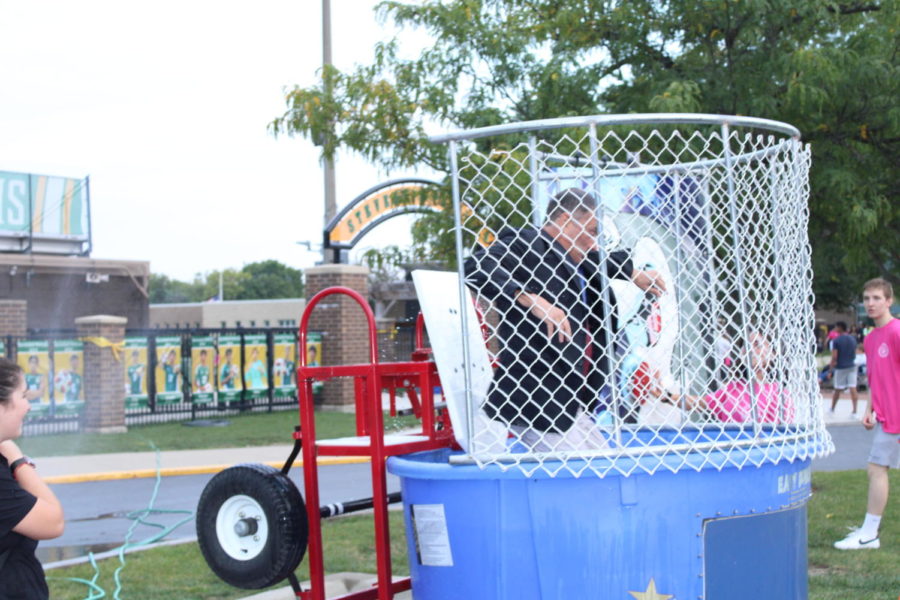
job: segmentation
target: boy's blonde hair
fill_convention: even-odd
[[[879,289],[884,294],[885,298],[889,300],[893,299],[893,291],[892,284],[883,278],[875,278],[865,282],[863,289],[864,292],[871,289]]]

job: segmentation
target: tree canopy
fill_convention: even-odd
[[[861,281],[880,274],[900,284],[900,205],[896,169],[900,161],[900,0],[577,0],[431,0],[413,3],[390,0],[378,4],[378,15],[404,27],[425,29],[433,43],[413,57],[405,57],[399,37],[377,45],[371,63],[345,73],[332,68],[322,70],[320,85],[288,91],[286,112],[271,124],[272,131],[324,141],[323,154],[332,155],[338,147],[349,149],[388,169],[422,164],[446,170],[445,149],[427,142],[426,130],[477,127],[515,121],[603,113],[656,112],[697,112],[747,115],[785,121],[798,127],[813,149],[809,234],[813,243],[814,287],[820,305],[844,305],[857,296]]]
[[[160,274],[150,274],[150,303],[161,303],[204,302],[217,297],[219,292],[219,277],[221,272],[224,299],[237,300],[295,298],[304,296],[304,286],[302,272],[274,260],[246,264],[241,270],[228,269],[195,275],[192,282],[179,281]]]

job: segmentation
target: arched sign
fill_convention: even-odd
[[[335,216],[324,231],[325,248],[340,249],[350,249],[372,229],[388,219],[404,214],[430,212],[438,212],[443,208],[438,199],[438,188],[440,184],[434,181],[418,178],[407,178],[387,181],[370,188],[358,196]]]

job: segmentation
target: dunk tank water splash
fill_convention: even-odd
[[[822,419],[814,362],[810,250],[807,237],[809,149],[790,125],[760,119],[702,115],[628,115],[549,120],[467,131],[434,138],[447,144],[452,171],[458,272],[415,272],[414,277],[460,451],[439,450],[388,459],[388,468],[402,480],[413,591],[417,600],[470,598],[739,599],[806,598],[806,503],[810,493],[810,460],[834,450]]]

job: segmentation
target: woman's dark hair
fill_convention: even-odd
[[[13,393],[19,385],[24,372],[20,366],[11,360],[4,358],[0,358],[0,404],[4,404],[8,403]]]
[[[732,364],[730,368],[730,378],[743,380],[747,378],[753,371],[748,354],[753,351],[749,348],[748,340],[745,336],[739,334],[734,341],[732,348]],[[766,342],[771,344],[769,337],[762,333],[757,329],[751,329],[749,336],[761,336]],[[765,367],[767,374],[771,375],[773,367],[771,363]]]

